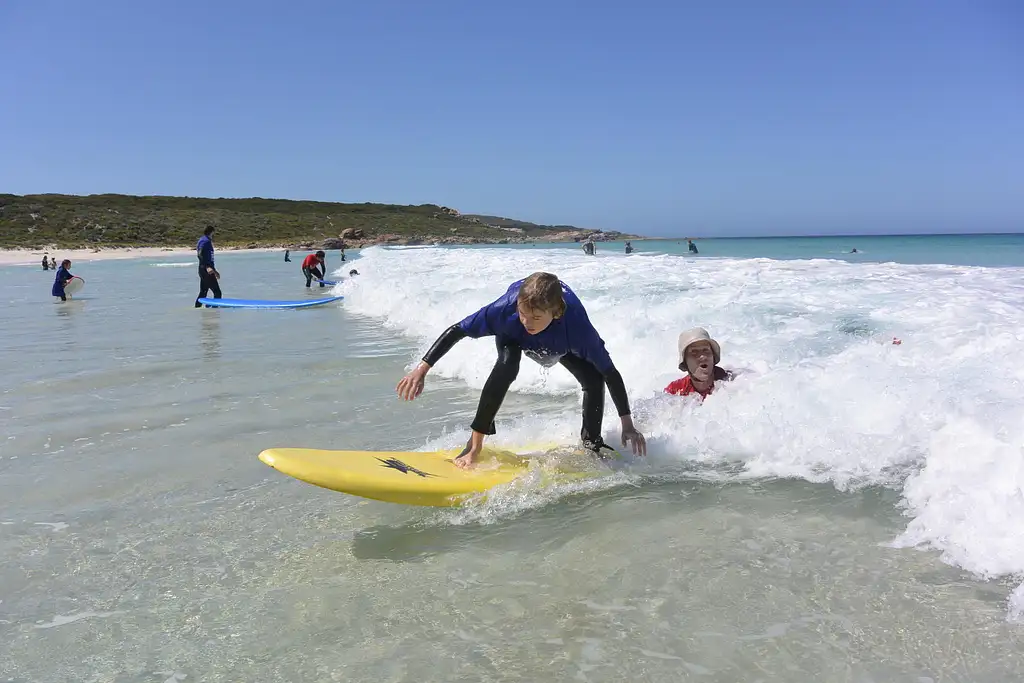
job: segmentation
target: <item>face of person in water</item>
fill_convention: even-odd
[[[706,381],[712,377],[714,365],[714,357],[712,348],[710,343],[706,341],[702,341],[694,343],[687,347],[685,354],[685,361],[688,372],[696,379],[700,381]]]
[[[527,308],[521,305],[517,307],[520,321],[529,335],[534,335],[541,333],[550,325],[554,318],[551,312]]]

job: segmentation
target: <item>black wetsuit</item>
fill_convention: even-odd
[[[214,260],[214,251],[212,241],[208,236],[202,236],[197,245],[197,254],[199,262],[198,273],[200,281],[200,291],[194,305],[195,309],[203,306],[198,299],[205,298],[211,290],[215,299],[223,298],[217,277],[213,273],[207,272],[207,268],[215,269]]]
[[[324,276],[317,267],[303,267],[302,271],[306,278],[306,287],[310,287],[314,276],[318,281],[323,279]],[[322,288],[325,286],[322,281],[319,286]]]

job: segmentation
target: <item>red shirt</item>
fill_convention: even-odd
[[[311,268],[320,264],[321,262],[319,258],[314,254],[307,255],[302,263],[302,268]]]
[[[706,392],[699,392],[693,385],[690,376],[687,375],[670,383],[664,390],[667,393],[681,396],[685,396],[693,393],[697,393],[704,397],[713,392],[713,386]],[[731,374],[727,371],[715,365],[714,370],[714,377],[715,381],[731,379]]]

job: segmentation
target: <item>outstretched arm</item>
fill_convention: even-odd
[[[437,363],[443,356],[447,354],[456,343],[467,336],[466,332],[461,328],[459,324],[455,324],[446,329],[437,339],[431,347],[423,357],[421,361],[431,367]]]
[[[400,397],[405,400],[413,400],[421,394],[424,387],[426,374],[457,342],[467,336],[466,332],[457,324],[451,326],[442,333],[424,356],[420,363],[410,372],[402,378],[397,386],[397,391]]]
[[[646,444],[644,436],[637,430],[632,420],[627,393],[622,377],[618,370],[613,366],[602,373],[620,419],[621,425],[622,445],[630,444],[634,453],[638,455],[646,455]]]

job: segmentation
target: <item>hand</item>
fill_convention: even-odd
[[[401,379],[396,388],[399,397],[407,401],[413,400],[421,394],[424,388],[425,380],[425,376],[431,367],[422,361],[416,368]]]
[[[458,467],[464,469],[471,469],[475,464],[477,458],[482,450],[484,438],[484,434],[473,431],[471,437],[462,453],[453,460],[454,464]]]
[[[635,455],[646,456],[646,442],[644,436],[637,430],[633,424],[631,416],[627,415],[621,418],[622,422],[621,439],[623,447],[630,444],[632,451]]]

